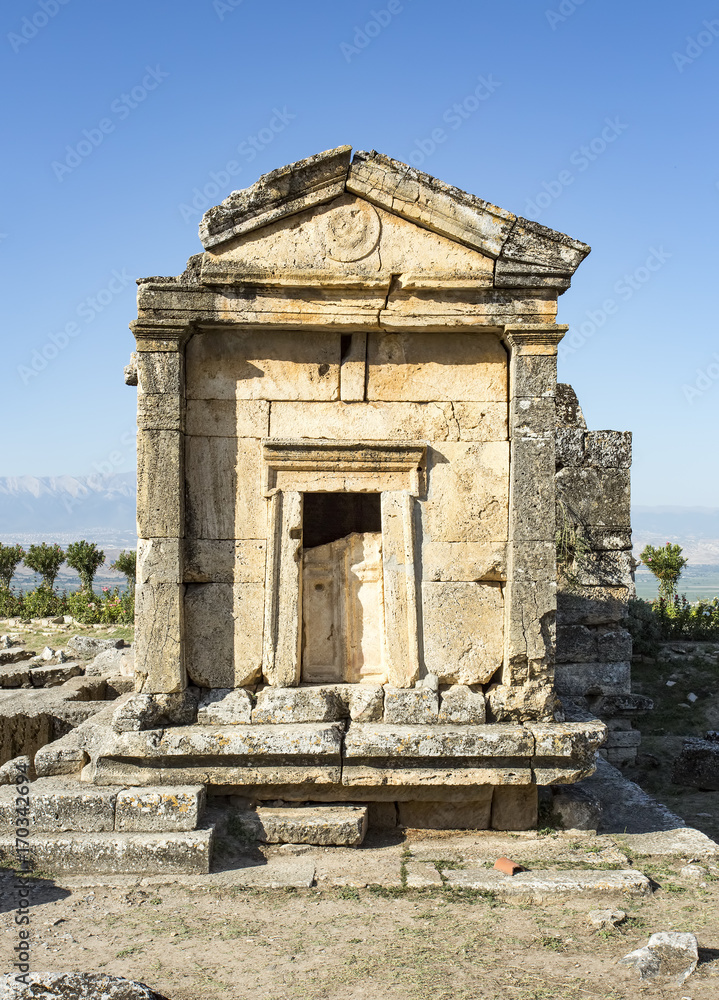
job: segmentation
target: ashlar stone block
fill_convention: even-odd
[[[489,333],[444,332],[441,337],[431,333],[370,333],[368,340],[368,367],[367,400],[444,401],[461,401],[500,402],[508,399],[507,375],[508,371],[507,355],[498,337]]]
[[[272,329],[256,332],[251,330],[207,331],[194,336],[187,346],[187,399],[339,400],[340,390],[339,377],[341,350],[339,333],[315,330],[311,337],[298,337],[295,332]]]
[[[346,709],[338,695],[331,689],[318,687],[280,688],[267,687],[258,693],[256,705],[252,712],[252,723],[257,724],[284,724],[338,721],[346,716]]]
[[[130,788],[119,791],[116,802],[115,813],[115,830],[119,832],[132,832],[151,833],[195,830],[199,823],[205,803],[205,785],[195,786],[165,786]]]
[[[267,529],[267,503],[261,492],[261,445],[257,438],[186,437],[187,532],[190,537],[208,539],[260,539],[265,537]]]
[[[262,662],[264,600],[264,583],[229,583],[187,584],[184,604],[186,627],[186,662],[189,677],[201,688],[227,688],[247,685],[259,679]]]
[[[428,449],[428,496],[423,505],[423,528],[425,540],[433,542],[490,542],[504,541],[508,538],[509,484],[509,444],[505,442],[472,443],[448,442]]]
[[[413,725],[438,723],[438,697],[437,693],[426,688],[395,688],[387,686],[385,690],[384,705],[384,723],[389,724],[400,724]]]
[[[438,720],[440,725],[466,724],[471,725],[485,724],[486,720],[486,712],[485,699],[482,691],[471,688],[466,685],[456,684],[439,690],[440,700]]]
[[[261,438],[269,435],[269,420],[270,404],[267,400],[223,399],[189,399],[186,405],[186,433],[191,436],[202,437],[222,437]]]
[[[423,601],[424,645],[425,662],[427,669],[438,676],[441,683],[453,683],[465,685],[487,683],[502,665],[504,602],[500,584],[457,582],[425,582],[422,587]]]

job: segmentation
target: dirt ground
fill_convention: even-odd
[[[687,858],[628,857],[626,862],[652,878],[655,891],[648,897],[567,898],[542,905],[502,901],[477,891],[442,886],[415,890],[397,885],[266,890],[209,886],[198,876],[190,886],[169,877],[152,886],[128,876],[94,884],[92,878],[47,880],[38,885],[31,914],[33,971],[94,971],[143,981],[171,1000],[248,1000],[260,995],[268,1000],[377,1000],[464,1000],[534,1000],[595,998],[622,1000],[638,997],[714,1000],[719,996],[719,870],[716,858],[687,868]],[[618,958],[645,944],[650,934],[661,929],[695,932],[701,947],[699,967],[683,986],[655,981],[641,984],[635,971],[616,965]],[[543,845],[569,851],[574,867],[578,851],[584,853],[586,866],[598,867],[590,834],[573,841],[549,835],[521,848],[539,856],[530,869],[542,868]],[[430,858],[451,856],[452,836],[424,836],[411,842],[429,867],[443,864]],[[1,916],[3,964],[9,969],[14,940],[11,884],[7,875]],[[627,919],[615,930],[595,930],[586,919],[590,910],[607,907],[624,909]],[[366,857],[377,853],[371,838]],[[462,867],[445,861],[444,868]]]

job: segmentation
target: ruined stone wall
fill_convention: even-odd
[[[592,713],[609,720],[631,706],[631,637],[625,626],[628,600],[635,596],[631,542],[630,500],[631,438],[630,432],[588,430],[572,386],[559,384],[557,390],[556,473],[557,495],[557,531],[570,538],[562,567],[562,543],[560,539],[557,611],[557,644],[555,681],[558,694],[588,707]],[[628,732],[622,736],[609,733],[609,754],[615,742],[631,742],[636,735]],[[616,720],[610,727],[629,731],[629,720]]]

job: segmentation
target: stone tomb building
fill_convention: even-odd
[[[85,745],[84,779],[102,785],[204,785],[209,793],[241,795],[247,801],[390,803],[406,825],[522,829],[536,823],[537,786],[575,782],[590,773],[605,727],[598,721],[565,722],[554,684],[556,591],[555,518],[556,350],[567,328],[556,323],[557,300],[590,247],[476,198],[380,154],[341,147],[272,172],[206,213],[199,230],[204,249],[179,277],[148,278],[139,282],[136,367],[138,394],[138,545],[136,693],[114,713],[113,736]]]

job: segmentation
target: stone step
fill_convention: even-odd
[[[234,815],[245,833],[262,842],[275,843],[305,844],[319,846],[356,846],[362,843],[367,830],[368,820],[368,807],[364,805],[348,805],[342,804],[324,805],[311,804],[305,805],[275,807],[259,805],[255,810],[245,810]]]
[[[20,799],[20,812],[17,807],[19,790],[13,784],[0,787],[0,835],[13,835],[21,820],[27,823],[32,840],[37,832],[57,834],[74,831],[86,833],[124,832],[141,833],[177,832],[194,830],[199,824],[205,801],[205,791],[203,785],[130,788],[94,785],[69,779],[41,778],[28,784],[28,794]],[[26,812],[24,797],[30,804]]]
[[[118,832],[31,834],[27,840],[28,853],[21,856],[30,860],[33,870],[54,873],[103,875],[130,874],[148,875],[161,874],[205,874],[209,872],[214,830],[214,825],[198,830],[168,833],[126,833]],[[19,864],[15,837],[3,835],[0,839],[0,863],[11,866]]]

